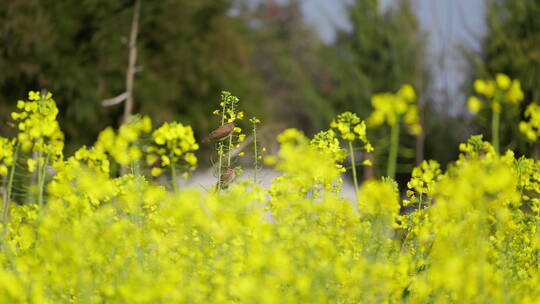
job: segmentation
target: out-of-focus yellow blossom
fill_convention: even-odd
[[[396,94],[386,93],[382,93],[373,95],[371,101],[374,110],[368,118],[367,123],[369,127],[375,127],[385,123],[391,126],[398,122],[398,120],[403,121],[408,127],[410,133],[414,135],[420,134],[422,131],[421,127],[419,123],[418,108],[416,102],[416,94],[413,87],[407,84],[401,87]]]
[[[377,181],[371,180],[364,183],[358,197],[358,208],[361,214],[365,214],[370,217],[377,218],[377,220],[382,220],[387,229],[394,227],[398,222],[395,221],[399,219],[399,211],[400,209],[397,190],[391,181]]]
[[[151,175],[155,177],[159,176],[163,173],[163,169],[158,167],[153,167],[151,170]]]
[[[6,176],[8,175],[9,167],[12,165],[13,161],[14,145],[14,141],[7,138],[0,137],[0,176]]]
[[[401,87],[398,92],[397,95],[406,100],[409,102],[412,102],[416,100],[416,94],[414,89],[411,85],[407,84]]]
[[[89,150],[86,146],[81,147],[80,149],[75,152],[74,156],[73,156],[75,160],[83,162],[90,168],[93,168],[107,174],[110,172],[110,162],[108,157],[106,153],[98,146],[99,147],[94,147]]]
[[[408,200],[404,201],[404,205],[414,204],[418,204],[419,208],[431,203],[431,198],[434,192],[434,186],[441,176],[442,174],[439,163],[433,159],[428,161],[424,160],[419,166],[414,168],[411,175],[411,180],[407,184],[408,190],[407,192]]]
[[[479,79],[475,80],[473,85],[476,92],[481,94],[487,97],[493,97],[494,94],[496,89],[496,85],[494,81],[490,80]]]
[[[363,160],[362,163],[362,165],[368,166],[372,166],[373,164],[371,160],[367,159],[368,160]]]
[[[470,111],[474,114],[476,114],[480,111],[482,107],[482,103],[480,99],[479,98],[475,96],[472,96],[468,98],[468,107]]]
[[[274,155],[268,155],[264,157],[263,161],[265,165],[270,166],[275,165],[277,162],[277,157]]]
[[[510,103],[515,104],[519,104],[524,98],[524,94],[521,88],[521,84],[520,84],[519,80],[515,79],[516,80],[513,80],[511,85],[509,89],[506,93],[506,97]]]
[[[175,122],[170,123],[166,122],[159,128],[154,131],[152,135],[153,141],[153,145],[147,148],[147,152],[151,154],[147,158],[147,163],[152,166],[157,161],[160,168],[153,168],[151,172],[153,176],[158,176],[164,171],[161,169],[172,166],[181,166],[187,171],[191,171],[196,167],[197,159],[193,151],[198,150],[199,146],[196,142],[194,136],[191,126],[184,126],[183,124]]]
[[[27,163],[28,171],[30,172],[34,172],[36,165],[36,161],[34,159],[30,158],[28,160],[27,158]]]
[[[335,162],[335,158],[329,158],[327,154],[319,151],[317,147],[319,141],[315,141],[311,145],[307,138],[299,131],[295,129],[287,129],[278,136],[278,141],[281,145],[279,152],[279,160],[276,166],[277,171],[284,172],[283,178],[275,181],[272,186],[271,195],[278,197],[285,197],[288,195],[295,195],[305,196],[307,195],[318,196],[320,192],[325,190],[332,191],[338,191],[340,185],[339,174],[341,170],[340,166]],[[306,159],[312,160],[309,163]]]
[[[146,116],[142,117],[137,116],[133,116],[128,123],[120,127],[117,134],[115,132],[111,127],[108,127],[99,134],[98,139],[93,148],[97,152],[86,155],[89,157],[91,156],[100,158],[99,153],[108,153],[119,165],[126,166],[141,159],[143,154],[138,142],[141,135],[145,133],[149,133],[152,129],[152,124],[150,118]],[[82,158],[86,153],[81,151],[78,157]]]
[[[524,134],[530,142],[535,142],[540,134],[540,106],[535,103],[531,103],[526,109],[524,113],[525,120],[519,123],[519,128],[520,132]]]
[[[239,181],[220,194],[192,187],[173,192],[135,172],[114,178],[109,173],[109,150],[99,146],[83,147],[65,161],[57,161],[50,177],[43,180],[48,191],[44,205],[23,202],[9,202],[8,215],[0,242],[0,303],[379,303],[540,303],[540,230],[540,161],[524,157],[516,158],[511,150],[500,156],[481,136],[474,136],[461,145],[459,159],[444,170],[435,161],[425,161],[413,170],[408,195],[416,197],[419,208],[400,207],[397,183],[389,179],[364,182],[355,203],[339,195],[341,166],[346,155],[339,146],[335,129],[318,133],[311,142],[299,130],[289,129],[279,135],[280,149],[277,155],[264,158],[276,162],[279,173],[269,189],[248,181]],[[153,161],[174,164],[176,148],[187,164],[196,165],[195,144],[190,127],[182,127],[185,144],[175,135],[176,124],[170,124],[152,137],[155,150],[146,156]],[[7,166],[16,141],[0,139],[0,164]],[[128,129],[112,136],[112,143],[118,136],[135,147],[141,132]],[[357,139],[365,130],[359,123],[349,129]],[[30,158],[31,168],[42,160]],[[160,166],[150,169],[155,173],[164,169]],[[34,91],[29,98],[42,98]],[[413,96],[406,89],[401,95]]]
[[[511,78],[506,75],[501,73],[497,73],[499,74],[496,74],[496,82],[498,87],[503,90],[507,90],[510,88],[511,82]]]
[[[461,143],[459,146],[459,150],[464,154],[460,154],[459,157],[458,163],[462,162],[467,159],[472,160],[478,159],[484,157],[490,158],[494,158],[496,155],[495,151],[492,145],[488,142],[483,140],[483,135],[475,135],[470,137],[466,143]]]
[[[341,148],[339,142],[338,138],[336,136],[334,131],[329,130],[317,133],[311,141],[311,145],[317,149],[321,153],[326,155],[325,159],[326,158],[331,159],[336,163],[336,167],[342,172],[346,171],[343,165],[343,162],[347,156],[346,150]]]
[[[485,97],[490,104],[490,108],[495,112],[500,113],[502,109],[501,108],[503,104],[518,105],[523,100],[524,96],[519,80],[515,79],[513,80],[508,76],[499,72],[495,77],[495,80],[485,79],[477,79],[474,83],[474,88],[475,92]],[[477,114],[483,107],[482,105],[483,101],[477,97],[471,96],[468,100],[468,105],[469,109],[473,114]]]
[[[28,101],[19,100],[16,107],[21,111],[11,113],[11,118],[17,122],[17,127],[19,131],[17,138],[21,145],[22,150],[25,152],[32,151],[47,155],[54,162],[61,160],[62,156],[64,136],[56,119],[58,113],[58,109],[55,102],[52,98],[52,93],[47,93],[44,97],[38,92],[29,91]]]

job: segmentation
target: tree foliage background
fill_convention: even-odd
[[[469,84],[473,78],[488,78],[497,73],[503,73],[520,80],[525,94],[524,101],[518,109],[502,111],[502,118],[501,141],[507,147],[527,155],[532,153],[530,144],[526,143],[515,122],[517,118],[522,118],[524,109],[532,102],[537,102],[540,97],[540,50],[537,46],[540,42],[540,20],[538,16],[540,12],[540,2],[532,0],[486,0],[486,21],[487,33],[482,40],[482,48],[480,54],[466,53],[470,63]],[[479,131],[489,135],[488,124],[490,117],[481,114],[478,119]]]
[[[444,163],[452,159],[458,141],[464,139],[462,123],[471,117],[448,114],[434,106],[430,69],[425,60],[428,34],[421,30],[415,11],[415,0],[394,0],[394,5],[382,7],[381,0],[349,0],[347,7],[348,28],[339,31],[334,42],[323,42],[302,14],[300,0],[279,1],[218,0],[173,0],[151,1],[142,0],[139,32],[137,70],[134,95],[136,112],[151,115],[157,124],[167,120],[177,120],[193,126],[199,140],[218,124],[210,113],[217,107],[221,90],[226,89],[238,96],[247,115],[261,117],[266,125],[283,125],[300,128],[310,134],[326,127],[336,113],[349,110],[366,119],[371,110],[370,99],[373,93],[396,91],[403,83],[413,83],[419,97],[424,133],[418,138],[402,133],[400,161],[402,171],[409,170],[420,158],[434,158]],[[135,0],[12,0],[0,2],[0,111],[7,114],[29,89],[53,91],[60,108],[60,120],[68,141],[67,154],[72,146],[91,143],[106,125],[119,125],[123,106],[101,107],[100,102],[123,92],[128,58],[127,44]],[[536,17],[540,11],[540,4],[534,0],[486,0],[488,33],[483,37],[481,54],[466,54],[470,60],[468,81],[502,72],[522,81],[527,101],[534,101],[539,95],[540,22]],[[531,149],[514,129],[503,130],[502,143],[527,154]],[[370,132],[377,149],[375,159],[386,158],[388,130],[382,127]],[[9,121],[0,122],[0,135],[10,133]],[[521,115],[523,108],[517,113],[505,113],[504,120]],[[464,83],[464,96],[470,93],[470,87]],[[489,117],[478,117],[480,125]],[[376,166],[376,173],[384,169]]]
[[[119,123],[121,112],[121,106],[102,108],[99,101],[118,95],[125,90],[125,76],[128,58],[127,43],[133,11],[134,1],[118,0],[67,0],[63,1],[33,0],[1,1],[0,16],[3,21],[0,27],[0,40],[4,46],[0,58],[0,83],[2,111],[7,111],[30,89],[45,89],[56,93],[61,113],[60,119],[68,140],[77,144],[90,143],[104,126]],[[211,128],[209,115],[217,105],[221,88],[227,88],[250,102],[243,103],[249,109],[259,108],[263,101],[254,94],[261,78],[251,69],[249,52],[250,42],[245,39],[244,28],[239,20],[227,15],[232,2],[207,0],[196,1],[184,0],[177,1],[167,0],[163,1],[142,1],[138,46],[138,72],[136,76],[134,97],[137,112],[149,114],[157,121],[177,119],[193,125],[201,134]]]

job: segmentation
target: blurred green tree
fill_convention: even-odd
[[[99,101],[116,96],[125,91],[125,76],[128,58],[127,44],[135,0],[14,0],[0,2],[0,43],[2,47],[0,54],[0,110],[7,113],[29,89],[44,89],[54,92],[60,108],[60,120],[68,141],[75,145],[90,143],[104,126],[119,123],[123,105],[102,108]],[[135,112],[151,115],[159,123],[165,120],[176,119],[193,126],[199,137],[214,127],[210,122],[212,110],[218,105],[220,91],[225,88],[250,102],[243,103],[247,111],[259,108],[261,101],[256,96],[259,78],[249,63],[248,43],[245,38],[245,25],[229,15],[232,1],[197,0],[165,0],[161,1],[142,1],[139,30],[137,72],[135,79]],[[10,132],[3,123],[0,133]]]
[[[301,2],[297,0],[291,0],[281,4],[276,1],[262,1],[253,9],[244,11],[244,17],[250,25],[251,39],[254,44],[253,64],[265,80],[264,94],[271,111],[274,115],[273,120],[280,122],[286,122],[288,126],[300,128],[309,133],[314,133],[327,126],[335,113],[331,103],[327,101],[321,93],[321,87],[325,83],[324,62],[325,58],[320,56],[320,50],[327,48],[314,31],[313,27],[307,24],[301,11]]]
[[[379,0],[358,0],[351,3],[347,8],[350,24],[350,29],[340,30],[333,51],[338,56],[331,56],[331,60],[325,61],[334,66],[336,71],[332,76],[332,89],[326,91],[326,95],[339,111],[354,109],[362,118],[366,118],[372,110],[370,99],[373,94],[383,92],[394,92],[402,85],[408,83],[414,86],[418,94],[421,108],[427,100],[423,94],[429,89],[429,73],[424,63],[426,52],[426,35],[421,30],[417,19],[410,2],[406,0],[397,1],[391,6],[383,8]],[[410,170],[415,162],[423,158],[423,135],[419,136],[415,141],[410,135],[402,134],[400,158],[397,172]],[[384,164],[387,157],[389,144],[388,137],[389,131],[384,128],[370,130],[370,137],[375,146],[375,172],[385,172]]]
[[[482,46],[479,54],[469,52],[465,53],[470,63],[470,69],[467,81],[467,90],[471,93],[473,80],[477,78],[489,78],[494,77],[496,73],[504,73],[521,81],[525,97],[519,108],[513,109],[509,107],[503,109],[501,116],[501,152],[508,148],[514,149],[516,153],[530,155],[531,147],[525,140],[524,136],[518,131],[518,120],[529,103],[540,101],[540,47],[540,20],[538,16],[540,12],[540,2],[535,0],[486,0],[486,22],[487,32],[482,41]],[[489,124],[490,118],[487,112],[477,116],[476,121],[481,127],[478,131],[489,135]]]

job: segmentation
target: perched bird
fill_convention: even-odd
[[[220,141],[225,139],[233,133],[235,127],[235,123],[234,122],[230,122],[221,126],[210,133],[208,137],[202,140],[203,144],[211,141]]]
[[[239,167],[233,167],[235,168],[227,167],[223,172],[220,178],[220,188],[222,189],[226,189],[232,182],[235,178],[236,176],[236,172],[238,168]]]

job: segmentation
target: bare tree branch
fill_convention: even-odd
[[[141,0],[136,0],[135,4],[133,17],[132,21],[130,37],[129,44],[129,58],[128,69],[126,75],[126,90],[127,96],[126,100],[124,104],[123,123],[126,124],[133,110],[133,96],[134,78],[136,71],[137,49],[136,45],[137,41],[139,22]]]
[[[128,92],[125,92],[113,98],[107,99],[102,101],[101,104],[102,106],[106,107],[115,105],[120,103],[127,99],[128,95],[129,95]]]

